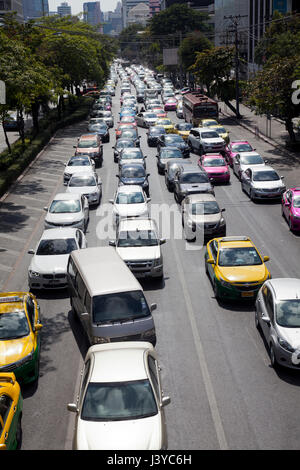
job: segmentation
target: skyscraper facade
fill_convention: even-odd
[[[99,32],[103,32],[101,23],[102,19],[100,4],[100,0],[95,2],[87,2],[83,3],[83,17],[84,21],[93,26],[98,26],[99,28]]]
[[[23,5],[22,0],[0,0],[0,16],[12,12],[16,12],[16,17],[18,21],[22,22],[24,21],[23,12]]]
[[[49,14],[49,7],[48,0],[23,0],[23,8],[24,20],[26,21],[33,18],[38,18],[44,16],[48,16]]]
[[[57,11],[58,15],[63,16],[67,16],[72,14],[71,11],[71,6],[69,6],[67,2],[62,2],[60,6],[57,7]]]

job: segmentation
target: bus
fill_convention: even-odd
[[[194,127],[198,127],[201,120],[209,118],[218,120],[218,114],[219,112],[218,107],[218,103],[205,95],[198,92],[191,92],[183,95],[182,104],[183,102],[183,116],[186,122],[191,123]]]

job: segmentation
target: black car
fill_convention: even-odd
[[[93,133],[97,133],[101,138],[102,142],[108,142],[110,141],[109,128],[105,122],[103,121],[104,122],[99,122],[90,124],[88,127],[88,131]]]
[[[165,131],[164,127],[157,126],[154,126],[150,127],[147,133],[147,142],[149,147],[156,147],[158,143],[158,141],[161,136],[166,134],[166,129]]]
[[[166,166],[167,161],[171,159],[184,159],[184,157],[181,151],[178,147],[162,147],[158,150],[158,154],[156,155],[157,159],[157,163],[158,173],[160,174],[164,174]]]
[[[133,129],[128,129],[121,131],[121,133],[119,137],[119,139],[125,138],[126,139],[130,139],[134,141],[135,142],[135,146],[139,147],[140,145],[140,137],[136,129],[132,128]]]
[[[150,174],[146,172],[144,165],[141,163],[127,163],[129,164],[124,164],[120,166],[119,171],[119,175],[116,176],[119,178],[119,185],[140,185],[143,189],[149,198],[149,184],[148,177]]]
[[[118,139],[117,140],[115,146],[112,147],[114,151],[114,162],[117,163],[119,159],[120,153],[121,152],[123,148],[131,148],[136,146],[135,143],[136,142],[132,139],[124,138],[120,138]]]
[[[166,147],[170,146],[179,148],[185,158],[188,158],[190,154],[190,148],[189,146],[180,135],[176,134],[165,134],[167,135],[162,135],[158,140],[157,146],[158,150],[162,147]]]

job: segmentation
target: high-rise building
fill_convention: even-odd
[[[148,5],[144,3],[139,3],[128,11],[127,20],[127,24],[128,26],[132,24],[141,24],[142,26],[146,26],[150,18],[150,9]]]
[[[23,11],[23,5],[22,0],[0,0],[0,17],[8,13],[16,12],[16,19],[21,22],[25,21],[24,20]]]
[[[103,32],[102,26],[101,23],[102,18],[100,5],[100,1],[95,1],[97,2],[87,2],[83,3],[83,17],[84,21],[93,26],[98,26],[99,28],[99,32]]]
[[[160,0],[149,0],[150,16],[153,17],[156,13],[160,12],[161,8],[160,4]]]
[[[186,4],[190,7],[201,11],[208,11],[208,6],[214,3],[214,0],[193,0],[189,1],[183,0],[160,0],[161,7],[161,11],[173,5],[174,4]]]
[[[106,12],[104,12],[104,19],[103,30],[104,34],[108,34],[116,36],[116,35],[121,34],[120,33],[122,29],[122,6],[121,2],[118,2],[114,12],[110,11]]]
[[[57,11],[58,15],[63,16],[67,16],[72,14],[71,11],[71,6],[69,6],[67,2],[62,2],[60,6],[57,7]]]
[[[44,16],[48,16],[49,14],[49,7],[48,0],[23,0],[23,6],[24,20],[26,21],[33,18],[38,18]]]
[[[122,14],[123,28],[126,28],[128,25],[128,12],[134,7],[141,3],[146,4],[149,8],[149,0],[122,0]]]

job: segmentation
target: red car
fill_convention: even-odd
[[[119,123],[116,129],[115,128],[116,134],[116,138],[117,140],[120,136],[122,131],[124,130],[131,129],[135,129],[136,127],[136,123],[132,123],[120,122]]]
[[[156,107],[158,108],[154,108],[150,111],[153,111],[153,113],[157,114],[158,118],[166,118],[167,116],[167,114],[165,110],[161,107]]]
[[[290,230],[293,231],[300,231],[300,187],[295,187],[289,189],[283,193],[282,202],[282,214],[288,222]]]
[[[136,120],[134,116],[123,116],[121,119],[120,124],[127,123],[125,124],[130,124],[134,127],[138,127],[137,126]]]
[[[198,163],[199,167],[206,172],[211,182],[216,183],[229,183],[230,179],[230,170],[226,161],[222,154],[204,154],[199,158]]]
[[[165,112],[166,111],[176,111],[177,106],[177,102],[176,98],[172,98],[172,97],[168,99],[167,100],[164,105]]]
[[[246,152],[251,152],[257,150],[252,147],[248,141],[232,141],[232,142],[228,144],[225,148],[225,156],[227,161],[232,168],[233,164],[233,160],[235,156],[239,153]]]

